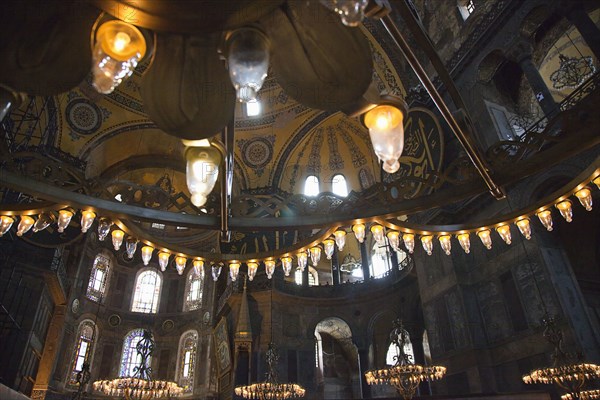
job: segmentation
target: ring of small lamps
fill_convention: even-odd
[[[510,226],[513,222],[526,240],[532,239],[531,221],[535,216],[548,231],[553,231],[552,208],[556,208],[567,223],[573,220],[572,201],[568,198],[570,194],[561,196],[554,201],[527,214],[508,220],[474,229],[443,232],[422,231],[399,227],[385,231],[385,227],[375,222],[369,227],[377,244],[384,245],[386,236],[392,249],[399,251],[401,241],[409,253],[414,253],[417,235],[427,255],[432,255],[434,239],[437,238],[441,248],[447,256],[451,254],[451,239],[455,237],[466,254],[470,252],[470,237],[473,232],[488,250],[492,248],[492,233],[494,230],[507,245],[512,241]],[[296,256],[298,268],[304,271],[310,257],[313,267],[317,265],[323,252],[330,260],[337,244],[338,251],[343,251],[347,231],[341,227],[335,230],[331,236],[315,241],[310,247],[303,247],[284,254],[279,258],[285,275],[289,276],[293,263],[292,254]],[[140,249],[143,265],[148,265],[155,252],[160,269],[165,272],[172,256],[174,256],[175,267],[179,275],[183,275],[189,259],[196,274],[204,277],[204,266],[205,258],[192,256],[153,245],[151,241],[144,240]],[[39,214],[37,220],[25,212],[20,215],[16,233],[19,237],[31,230],[36,233],[56,222],[59,233],[64,231],[75,214],[73,208],[65,208],[58,211],[58,218],[48,211]],[[140,242],[132,236],[125,237],[124,226],[117,221],[117,228],[111,229],[115,224],[107,217],[98,217],[98,239],[103,242],[110,233],[114,249],[118,251],[124,243],[126,252],[129,258],[133,258]],[[265,259],[255,259],[246,261],[249,281],[254,279],[260,263],[264,263],[267,277],[271,279],[276,267],[276,256]],[[592,193],[587,181],[571,192],[579,201],[586,211],[592,211]],[[97,216],[95,212],[90,210],[81,210],[81,232],[86,233],[92,225]],[[0,215],[0,237],[7,233],[16,221],[16,213]],[[351,228],[359,244],[364,242],[367,225],[357,221]],[[233,260],[228,263],[230,279],[236,281],[242,262]],[[212,276],[215,281],[219,278],[222,267],[220,263],[214,263],[212,267]],[[600,171],[597,170],[591,181],[600,189]]]

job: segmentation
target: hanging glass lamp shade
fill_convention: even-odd
[[[235,30],[228,39],[228,54],[227,58],[229,73],[232,83],[236,90],[237,101],[246,102],[255,101],[258,93],[267,75],[269,64],[269,43],[267,38],[260,30],[253,28],[246,27]]]

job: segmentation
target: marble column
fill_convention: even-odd
[[[309,275],[310,261],[310,257],[308,261],[308,262],[304,270],[303,272],[302,270],[302,286],[305,287],[309,287]]]
[[[338,252],[337,248],[335,248],[332,257],[331,262],[332,284],[335,285],[339,285],[340,283],[340,276],[339,263]]]
[[[567,8],[565,16],[577,29],[590,49],[598,60],[600,60],[600,29],[595,24],[586,11],[581,3],[577,3],[571,2],[572,6]]]
[[[365,281],[371,280],[370,279],[369,258],[369,256],[366,245],[365,241],[364,240],[361,244],[360,242],[361,261],[364,280]]]
[[[543,111],[546,117],[550,118],[560,111],[556,102],[555,102],[549,89],[545,83],[535,64],[533,62],[531,53],[523,53],[517,60],[518,63],[526,78],[534,93],[535,97]]]

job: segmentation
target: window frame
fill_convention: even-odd
[[[111,274],[113,261],[111,257],[104,252],[98,252],[95,257],[91,267],[86,290],[85,297],[91,301],[103,303],[105,298],[106,298]],[[102,271],[104,276],[99,282],[97,277],[97,272]],[[96,289],[95,286],[98,281],[101,288]]]
[[[318,196],[321,192],[320,181],[318,176],[313,174],[307,176],[304,180],[303,194],[307,197],[314,197]],[[313,190],[310,191],[310,193],[306,193],[308,192],[307,187],[311,178],[314,178],[316,182],[316,191],[313,195]]]
[[[204,290],[204,278],[200,275],[197,276],[193,268],[188,271],[186,279],[184,294],[183,305],[183,312],[194,311],[200,309],[202,306]],[[195,282],[199,282],[199,287],[197,291],[199,295],[198,299],[190,299],[192,292],[192,287]]]
[[[119,377],[129,377],[133,376],[133,370],[136,366],[141,365],[141,360],[138,360],[136,346],[143,338],[144,328],[137,328],[130,331],[125,335],[121,352],[121,358],[119,364]],[[150,355],[147,361],[150,368],[152,361],[152,356]],[[132,347],[131,343],[134,342],[135,338],[139,338]],[[129,375],[125,374],[129,373]]]
[[[180,337],[177,356],[175,380],[180,386],[184,388],[184,395],[192,395],[195,382],[197,365],[199,335],[197,330],[192,329],[184,332]],[[189,370],[190,376],[186,377],[183,376],[186,365],[189,365]],[[186,364],[185,359],[188,350],[190,353],[190,362]],[[193,345],[191,349],[186,345],[186,340],[192,340]]]
[[[83,342],[87,343],[87,347],[84,354],[82,364],[87,362],[91,370],[98,334],[97,325],[90,319],[84,319],[79,324],[77,330],[75,345],[72,352],[70,367],[68,372],[67,381],[68,385],[77,385],[77,373],[82,370],[76,370],[78,362],[81,357],[81,349]],[[92,328],[92,335],[88,338],[83,336],[83,329],[88,326]]]
[[[331,182],[331,192],[336,195],[340,197],[347,197],[350,191],[348,185],[348,181],[343,174],[339,173],[332,175]],[[336,178],[338,178],[339,177],[343,179],[344,187],[344,194],[338,193],[337,194],[335,190],[336,184]]]
[[[136,275],[134,282],[133,293],[129,310],[131,312],[147,314],[157,314],[159,310],[162,291],[163,279],[162,273],[155,268],[151,267],[147,267],[139,270]],[[158,282],[155,286],[155,293],[154,297],[155,301],[152,303],[152,307],[150,311],[146,311],[138,309],[133,309],[136,305],[136,298],[138,291],[138,282],[144,274],[148,273],[153,273],[157,275]],[[156,289],[156,285],[158,285],[158,289]]]

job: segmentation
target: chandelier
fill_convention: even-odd
[[[136,345],[136,351],[137,355],[134,359],[139,361],[139,365],[135,367],[133,376],[117,378],[110,380],[100,380],[93,383],[94,390],[113,397],[122,397],[128,400],[146,400],[156,398],[170,398],[179,396],[183,392],[183,388],[173,381],[155,380],[151,378],[151,369],[148,365],[155,347],[155,343],[149,330],[144,330],[142,338]]]
[[[563,336],[561,330],[557,328],[554,318],[547,317],[543,320],[545,327],[543,335],[554,347],[554,351],[552,355],[553,363],[552,367],[547,367],[534,370],[522,377],[525,384],[555,384],[567,392],[562,399],[586,399],[599,398],[589,396],[598,396],[599,391],[589,391],[585,392],[581,390],[588,380],[600,377],[600,366],[593,364],[580,362],[581,356],[567,353],[562,349]]]
[[[381,384],[393,385],[404,400],[411,400],[415,394],[419,384],[423,381],[428,380],[437,380],[442,378],[446,372],[446,368],[442,366],[423,366],[415,363],[410,359],[413,357],[405,353],[404,347],[407,342],[407,333],[401,320],[396,320],[390,335],[391,342],[397,346],[398,354],[394,356],[395,364],[387,368],[369,371],[365,375],[368,385]]]
[[[600,399],[600,390],[596,389],[592,390],[581,391],[578,398],[573,396],[570,394],[566,394],[561,396],[561,400],[585,400]]]
[[[560,64],[559,68],[550,75],[550,79],[552,82],[555,89],[561,90],[567,88],[574,89],[580,86],[584,81],[595,73],[596,69],[591,56],[582,56],[578,58],[574,57],[569,57],[559,53]]]
[[[305,389],[297,383],[279,383],[275,366],[280,358],[274,343],[270,343],[266,355],[266,359],[268,366],[268,370],[266,374],[266,381],[243,386],[239,386],[235,388],[235,394],[246,399],[251,399],[264,400],[268,399],[273,400],[303,398],[305,394]]]

